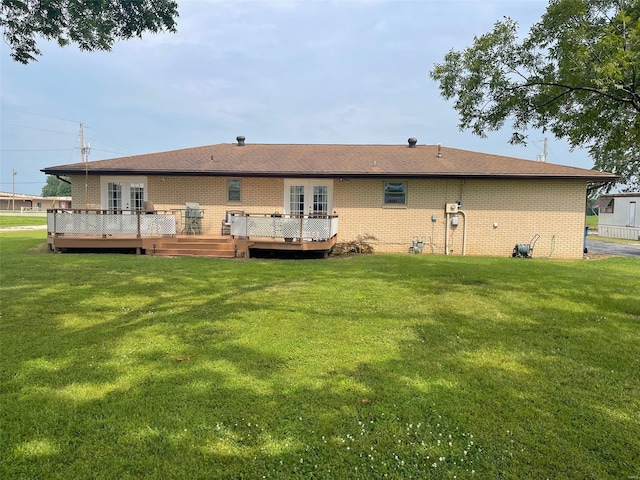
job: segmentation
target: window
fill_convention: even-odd
[[[328,212],[328,197],[327,186],[323,185],[317,185],[313,187],[313,213],[317,215],[326,215]]]
[[[229,179],[228,182],[228,195],[227,200],[230,202],[241,202],[241,181],[238,179]]]
[[[305,202],[304,193],[304,186],[290,186],[289,205],[289,213],[296,215],[304,214],[304,206]]]
[[[144,204],[144,184],[140,183],[130,183],[130,206],[132,210],[143,210]]]
[[[123,208],[122,201],[122,187],[121,183],[109,182],[108,185],[107,197],[108,203],[107,208],[110,210],[120,210]]]
[[[406,204],[406,182],[385,182],[384,187],[384,204]]]
[[[606,202],[606,204],[602,210],[602,213],[614,213],[614,200],[612,197],[607,204]]]

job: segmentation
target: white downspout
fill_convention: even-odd
[[[448,243],[449,235],[449,214],[450,213],[446,212],[446,216],[445,223],[446,221],[445,236],[445,253],[448,257],[449,253],[449,247]]]
[[[466,216],[464,212],[460,209],[459,208],[458,213],[462,214],[464,223],[463,228],[463,234],[462,251],[462,255],[465,256],[466,252]]]

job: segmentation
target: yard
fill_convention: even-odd
[[[640,477],[640,261],[629,257],[564,262],[532,259],[452,257],[424,255],[366,255],[315,261],[231,260],[150,257],[119,254],[47,254],[44,231],[0,233],[1,342],[0,357],[1,478],[142,478],[361,479],[384,478],[563,478],[623,479]]]
[[[47,218],[45,215],[37,214],[10,214],[4,213],[0,215],[0,228],[18,227],[27,226],[34,226],[47,225]]]

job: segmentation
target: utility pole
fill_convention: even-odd
[[[88,162],[88,158],[90,151],[90,145],[85,145],[84,140],[84,134],[83,127],[84,127],[82,123],[80,123],[80,146],[81,160],[83,163]]]
[[[85,185],[84,198],[85,208],[88,208],[88,157],[90,150],[90,146],[85,146],[84,139],[83,125],[84,124],[80,123],[80,144],[81,160],[85,165]]]
[[[12,167],[12,211],[16,210],[15,209],[15,177],[17,174],[17,172]]]
[[[546,138],[545,137],[544,142],[543,152],[540,158],[541,163],[542,162],[546,162],[547,161],[548,149],[548,139]]]
[[[80,123],[79,138],[80,136],[80,148],[81,158],[81,162],[85,163],[84,148],[84,142],[83,125],[84,124]]]

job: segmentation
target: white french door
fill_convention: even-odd
[[[321,179],[286,179],[284,183],[284,210],[285,214],[298,215],[326,215],[332,213],[332,197],[333,181]]]
[[[132,211],[144,209],[144,205],[146,198],[146,177],[101,177],[101,209],[120,211]]]

